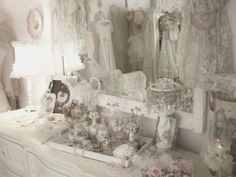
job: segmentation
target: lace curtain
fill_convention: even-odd
[[[186,87],[192,88],[199,87],[205,89],[209,89],[212,85],[211,81],[215,74],[224,73],[228,73],[233,71],[233,59],[232,46],[230,26],[225,6],[226,0],[217,1],[213,0],[191,0],[186,3],[184,7],[184,12],[181,29],[181,32],[179,40],[177,56],[177,62],[180,74],[180,79]]]
[[[0,52],[1,50],[0,57],[0,107],[0,112],[2,111],[6,111],[11,109],[15,109],[17,108],[16,101],[16,96],[19,96],[19,88],[18,81],[10,79],[10,74],[12,70],[12,66],[14,62],[14,54],[12,46],[11,47],[11,42],[14,41],[14,35],[10,27],[5,23],[5,19],[3,15],[1,13],[0,16]]]
[[[187,1],[185,0],[153,0],[153,3],[156,8],[158,12],[166,12],[166,11],[171,13],[172,12],[176,10],[178,11],[182,11],[181,10],[183,6],[184,1]]]
[[[77,52],[76,55],[84,53],[86,53],[86,40],[88,35],[87,32],[87,26],[86,13],[84,5],[84,0],[52,0],[51,7],[52,5],[52,12],[53,34],[53,43],[54,47],[56,46],[60,46],[61,44],[61,47],[64,53],[67,53],[67,47],[69,44],[70,48],[69,51]]]

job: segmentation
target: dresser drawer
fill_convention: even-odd
[[[0,161],[0,177],[22,177],[9,170],[5,167],[1,160]]]
[[[21,176],[24,176],[24,148],[21,146],[4,138],[0,137],[0,159],[8,169]],[[13,177],[13,174],[12,175]]]
[[[7,169],[6,174],[4,177],[22,177],[18,175],[8,170]]]
[[[70,175],[65,174],[68,172],[63,172],[63,169],[58,170],[58,168],[54,167],[48,165],[42,161],[38,157],[31,153],[27,153],[28,162],[28,176],[33,177],[74,177]]]

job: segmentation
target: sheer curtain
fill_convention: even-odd
[[[11,43],[14,39],[14,37],[13,33],[10,28],[7,24],[3,14],[0,14],[0,112],[2,112],[7,111],[12,109],[16,109],[16,95],[18,95],[19,90],[17,81],[12,81],[10,78],[10,74],[12,70],[12,66],[14,62],[14,56],[13,49],[11,45]]]

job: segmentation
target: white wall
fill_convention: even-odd
[[[49,1],[47,0],[33,0],[35,1],[29,0],[0,0],[0,11],[5,14],[8,19],[9,19],[15,33],[17,40],[24,41],[32,41],[27,31],[27,26],[26,21],[27,15],[29,11],[32,7],[36,7],[38,8],[42,11],[44,18],[44,31],[42,36],[41,41],[46,41],[50,40],[51,33],[50,26],[50,14]]]
[[[40,9],[42,11],[44,18],[44,30],[42,36],[39,41],[44,42],[50,42],[51,36],[50,8],[49,4],[49,0],[33,0],[35,1],[29,0],[0,0],[0,13],[4,15],[7,19],[15,34],[17,42],[18,41],[23,41],[28,42],[33,41],[27,31],[27,25],[26,23],[27,15],[29,11],[32,7],[36,7]],[[41,78],[37,78],[33,83],[33,90],[35,97],[35,101],[38,103],[43,92],[47,86],[48,82]],[[27,105],[27,101],[26,82],[22,79],[20,83],[20,106],[23,107]]]

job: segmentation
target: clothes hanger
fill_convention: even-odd
[[[95,15],[95,21],[97,21],[97,22],[102,20],[105,19],[106,19],[105,14],[102,10],[102,4],[103,6],[102,0],[98,0],[97,3],[97,7],[98,5],[99,10]]]
[[[103,19],[99,21],[99,25],[100,24],[105,27],[106,26],[110,24],[111,23],[110,20],[106,19]]]
[[[102,0],[98,0],[97,3],[97,7],[98,5],[99,10],[95,15],[95,20],[101,25],[105,27],[106,26],[110,24],[111,23],[109,19],[107,19],[105,14],[102,10]]]

